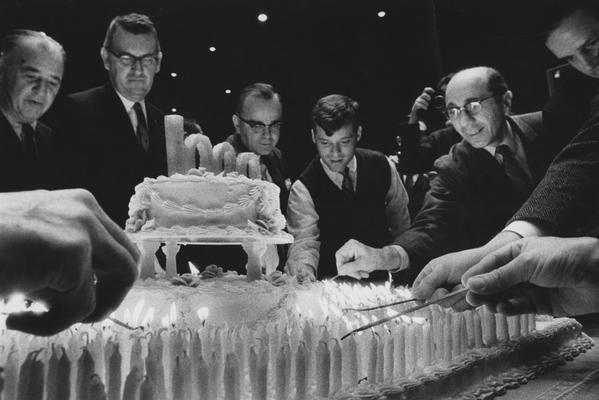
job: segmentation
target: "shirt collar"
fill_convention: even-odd
[[[14,120],[11,116],[11,115],[4,111],[4,110],[0,110],[6,119],[9,123],[13,130],[21,141],[23,140],[22,127],[22,123]],[[30,123],[29,123],[35,131],[37,124],[37,120]]]
[[[520,144],[519,138],[515,135],[510,123],[509,119],[506,119],[506,129],[507,131],[505,136],[502,141],[495,146],[485,146],[484,149],[488,152],[494,157],[495,157],[496,150],[499,145],[506,145],[516,154],[519,150],[519,142]]]
[[[132,110],[133,107],[136,102],[132,101],[128,99],[123,96],[115,89],[115,91],[118,96],[123,104],[125,108],[128,113]],[[146,110],[145,104],[145,100],[143,100],[138,103],[140,103],[145,114],[147,115]]]
[[[319,160],[325,171],[329,176],[337,174],[338,175],[343,176],[343,172],[337,172],[330,169],[322,159],[323,158],[319,158]],[[355,155],[354,155],[348,164],[347,167],[349,167],[350,174],[354,175],[356,173],[357,167],[357,161]]]

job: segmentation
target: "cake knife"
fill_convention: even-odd
[[[457,300],[466,296],[468,289],[463,287],[462,289],[452,292],[446,295],[431,301],[427,301],[423,303],[407,309],[392,316],[387,317],[377,321],[367,324],[355,329],[344,335],[341,339],[342,340],[353,334],[376,326],[387,322],[397,318],[403,315],[409,314],[432,305],[441,303],[448,300]]]

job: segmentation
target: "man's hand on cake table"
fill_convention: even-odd
[[[466,301],[475,306],[486,304],[493,310],[509,315],[531,312],[559,316],[587,314],[599,311],[599,240],[592,238],[577,238],[531,237],[512,242],[489,254],[463,275],[463,282],[469,289]]]
[[[39,335],[51,335],[67,328],[75,322],[92,322],[101,320],[119,305],[136,279],[139,254],[122,229],[107,216],[90,193],[81,189],[50,191],[43,190],[0,194],[0,298],[7,299],[16,293],[24,295],[27,300],[44,303],[48,310],[44,313],[23,312],[10,314],[6,322],[8,328]]]
[[[368,278],[370,273],[377,270],[396,270],[400,264],[400,257],[397,251],[391,246],[386,246],[379,249],[368,246],[354,239],[350,239],[335,254],[337,270],[338,275],[343,275],[350,276],[357,279],[364,279]]]
[[[506,231],[499,234],[485,245],[481,247],[446,254],[430,261],[419,274],[415,280],[412,287],[412,295],[416,298],[421,300],[436,299],[447,294],[452,291],[462,288],[462,276],[473,266],[480,261],[483,257],[506,244],[515,241],[521,237],[513,232]],[[454,302],[440,305],[453,308],[457,311],[463,311],[472,307],[464,298],[460,298]]]

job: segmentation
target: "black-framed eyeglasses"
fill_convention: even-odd
[[[105,47],[108,52],[118,59],[121,64],[125,66],[134,66],[139,62],[142,67],[151,68],[155,67],[158,62],[159,56],[155,54],[140,56],[138,57],[126,52],[116,52],[109,48]]]
[[[473,116],[477,114],[481,111],[482,107],[482,102],[487,100],[505,94],[503,93],[496,93],[480,99],[471,101],[465,104],[462,107],[452,106],[445,109],[445,113],[450,120],[454,120],[458,119],[462,111],[465,111],[469,116]]]
[[[283,124],[283,122],[279,120],[273,122],[269,124],[266,124],[260,121],[250,120],[245,119],[240,116],[236,114],[239,119],[247,125],[248,125],[253,132],[260,134],[265,134],[267,131],[273,133],[279,133]]]

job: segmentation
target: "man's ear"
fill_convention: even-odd
[[[359,125],[356,133],[356,142],[359,142],[361,140],[362,134],[362,127],[360,126]]]
[[[109,61],[109,55],[107,50],[103,47],[101,49],[101,58],[103,62],[104,68],[107,70],[109,70],[110,66]]]
[[[505,115],[510,115],[511,113],[511,108],[513,96],[513,93],[509,90],[507,90],[502,97],[503,106],[504,106]]]
[[[316,135],[314,129],[312,129],[310,130],[313,143],[317,144],[316,143]]]
[[[239,133],[239,126],[240,122],[239,117],[235,114],[233,114],[232,117],[232,121],[235,128],[235,132],[238,133]]]
[[[157,58],[156,73],[158,73],[160,71],[162,58],[163,57],[163,53],[160,51],[157,56]]]

